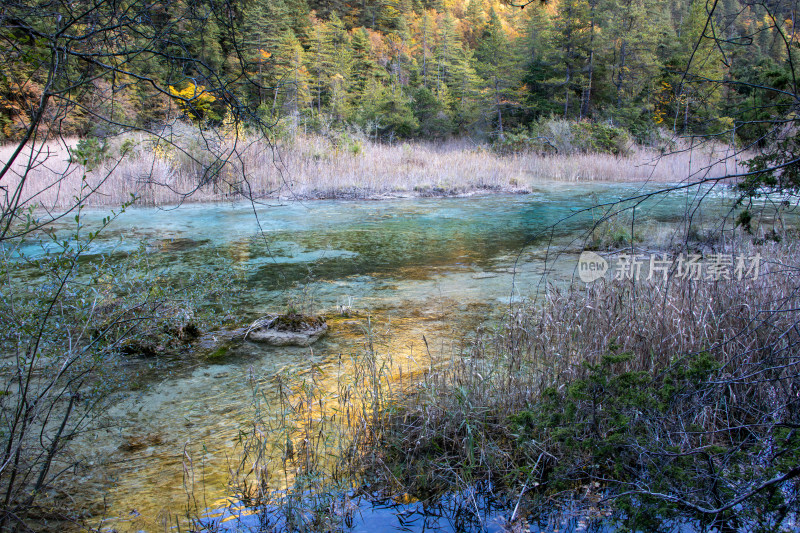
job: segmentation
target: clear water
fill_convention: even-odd
[[[167,515],[182,515],[187,507],[185,468],[190,457],[195,488],[202,488],[201,507],[217,508],[224,500],[229,476],[227,466],[237,456],[236,435],[250,421],[253,384],[274,388],[273,376],[282,372],[303,380],[315,365],[322,372],[334,372],[337,362],[363,351],[363,324],[367,315],[380,333],[383,351],[406,359],[410,367],[424,349],[423,334],[434,351],[455,350],[474,327],[511,300],[535,295],[546,281],[569,281],[573,276],[582,240],[594,214],[581,209],[648,191],[639,185],[559,184],[522,196],[502,195],[454,199],[404,199],[378,202],[325,201],[254,207],[248,203],[191,204],[172,209],[132,208],[107,229],[93,251],[98,254],[122,254],[135,249],[142,240],[169,265],[168,275],[178,277],[228,260],[244,272],[233,301],[242,325],[268,312],[281,311],[289,301],[302,301],[319,311],[331,313],[344,303],[359,311],[359,318],[333,321],[330,333],[311,348],[274,348],[245,343],[218,365],[195,359],[181,361],[133,360],[128,370],[148,383],[144,389],[121,394],[106,415],[107,429],[92,432],[75,443],[75,452],[89,465],[74,481],[76,494],[90,502],[93,512],[113,519],[105,524],[124,529],[155,529]],[[646,202],[637,208],[637,217],[664,224],[678,221],[695,195],[683,193]],[[109,213],[102,210],[86,210],[83,220],[90,227]],[[724,214],[723,193],[708,208]],[[554,264],[551,251],[567,250]],[[25,252],[37,253],[39,244],[31,243]]]

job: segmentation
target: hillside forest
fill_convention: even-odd
[[[92,55],[91,28],[80,28],[62,72],[70,72],[57,94],[70,108],[58,122],[61,135],[105,137],[114,123],[136,128],[183,118],[210,127],[222,120],[233,102],[246,120],[264,121],[273,132],[321,132],[352,127],[380,141],[411,137],[432,140],[466,135],[495,139],[528,129],[538,121],[551,118],[600,122],[626,129],[642,142],[659,129],[682,135],[722,135],[727,142],[757,143],[766,134],[767,118],[788,114],[795,94],[792,55],[795,13],[792,2],[739,0],[563,0],[512,5],[490,0],[159,0],[124,24],[128,31],[105,44],[104,53]],[[27,23],[24,30],[8,25],[0,42],[0,140],[19,140],[48,80],[46,69],[37,68],[49,40],[37,47],[36,23]],[[74,19],[90,27],[92,17]]]

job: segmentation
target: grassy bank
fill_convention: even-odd
[[[728,531],[778,531],[791,526],[799,509],[797,453],[800,448],[800,377],[798,373],[797,280],[800,258],[796,243],[787,244],[739,245],[720,248],[727,254],[764,256],[758,279],[695,282],[675,277],[663,282],[602,281],[566,290],[551,289],[542,302],[517,309],[495,330],[479,331],[462,357],[451,358],[426,375],[419,388],[384,412],[377,452],[365,453],[363,466],[374,484],[392,493],[430,500],[447,491],[467,490],[482,482],[505,500],[518,524],[537,517],[546,523],[565,502],[578,499],[582,520],[613,520],[635,530],[665,530],[681,522]]]
[[[162,205],[188,201],[216,201],[243,198],[266,199],[376,199],[403,196],[447,196],[529,191],[545,181],[578,182],[592,181],[625,182],[673,182],[721,176],[741,169],[732,159],[716,162],[734,153],[727,147],[706,145],[696,149],[675,145],[671,154],[662,156],[657,149],[633,146],[622,157],[606,153],[543,154],[531,151],[502,155],[490,147],[463,140],[439,144],[418,143],[382,144],[346,135],[300,137],[273,145],[225,130],[204,131],[182,126],[166,131],[162,139],[132,134],[106,141],[70,139],[38,148],[31,155],[30,148],[17,161],[14,185],[29,166],[23,196],[29,202],[48,207],[70,206],[74,198],[95,191],[86,201],[87,205],[118,205],[136,194],[140,205]],[[0,147],[0,161],[6,161],[15,147]]]

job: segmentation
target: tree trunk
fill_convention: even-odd
[[[617,82],[615,83],[617,96],[617,108],[620,109],[621,107],[622,95],[621,89],[623,84],[623,78],[625,66],[626,54],[626,40],[623,39],[621,44],[620,53],[620,63],[617,75]]]
[[[594,41],[595,25],[595,12],[596,2],[591,0],[590,5],[590,35],[589,46],[588,69],[588,77],[587,84],[584,90],[581,113],[582,117],[584,116],[588,117],[590,113],[591,103],[591,95],[593,79],[593,69],[594,49],[593,45]]]

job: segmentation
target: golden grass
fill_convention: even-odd
[[[86,197],[85,205],[119,205],[135,194],[142,205],[165,205],[188,201],[220,201],[246,197],[284,199],[360,198],[373,199],[401,196],[451,196],[501,192],[524,192],[544,182],[676,182],[722,176],[742,170],[727,147],[684,148],[663,156],[654,150],[636,147],[625,158],[606,154],[545,155],[531,153],[501,156],[484,146],[461,140],[436,145],[427,143],[380,144],[362,140],[307,136],[274,145],[242,136],[236,139],[228,132],[203,132],[180,126],[161,139],[139,133],[110,141],[107,159],[92,170],[71,161],[67,146],[74,148],[78,139],[68,140],[25,150],[14,166],[14,174],[6,177],[4,186],[14,189],[25,169],[29,167],[23,191],[24,203],[57,208],[73,204],[76,196]],[[0,146],[0,162],[6,162],[16,146]]]

